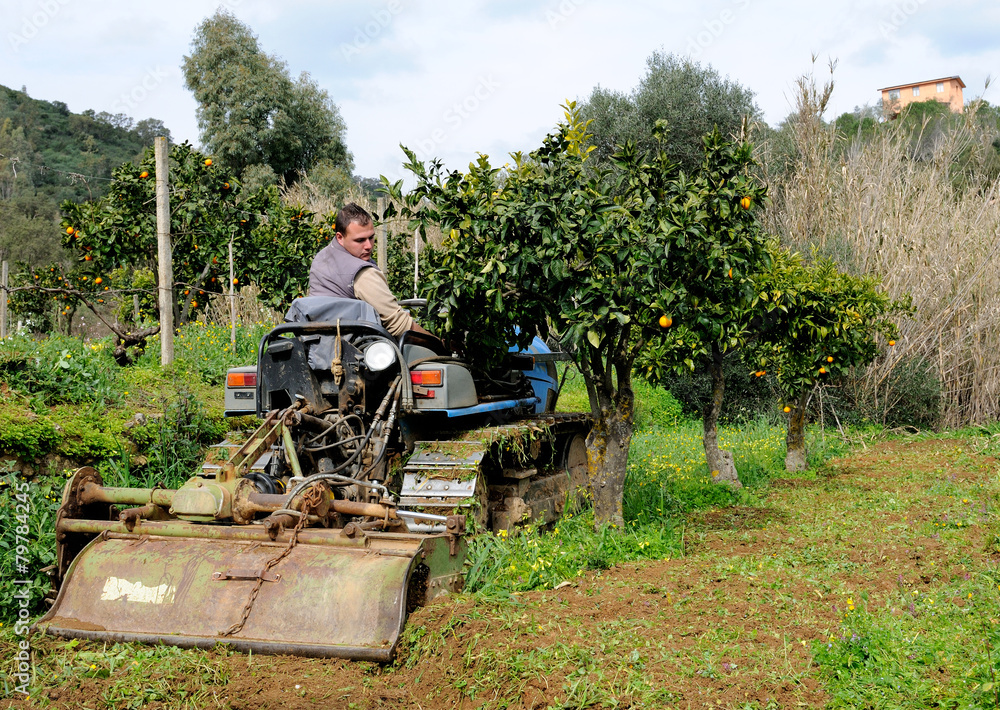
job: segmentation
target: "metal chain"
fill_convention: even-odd
[[[263,583],[265,574],[286,557],[297,544],[298,535],[304,526],[310,512],[319,505],[322,500],[322,487],[314,486],[304,492],[302,498],[301,514],[293,530],[288,544],[284,550],[266,563],[260,573],[243,610],[240,620],[224,631],[220,632],[219,636],[230,636],[240,632],[243,628],[250,614]]]

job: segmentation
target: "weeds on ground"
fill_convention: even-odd
[[[496,535],[480,535],[471,539],[467,559],[466,590],[487,595],[505,594],[539,588],[551,588],[579,577],[587,570],[603,570],[626,561],[667,558],[681,555],[680,522],[665,518],[655,525],[628,525],[620,532],[607,526],[595,533],[592,509],[575,514],[569,511],[551,530],[545,531],[529,526],[516,531],[502,531]]]
[[[61,496],[61,481],[57,479],[26,480],[14,473],[12,462],[0,462],[0,510],[4,511],[4,524],[0,532],[0,628],[9,628],[18,621],[24,622],[44,610],[42,599],[50,588],[51,580],[44,570],[55,563],[55,518]]]
[[[46,406],[65,403],[84,406],[96,411],[122,402],[121,392],[116,386],[118,368],[110,354],[110,339],[104,339],[87,343],[77,338],[53,334],[46,338],[37,340],[22,334],[14,334],[0,343],[0,377],[9,387],[27,400],[34,411],[43,411]]]
[[[230,368],[256,364],[258,347],[263,336],[273,328],[273,324],[257,323],[252,326],[237,327],[236,332],[236,342],[233,348],[230,327],[210,324],[195,321],[180,328],[174,341],[175,358],[188,364],[200,377],[202,381],[213,386],[220,386],[224,384],[227,372]],[[137,364],[144,367],[157,367],[160,358],[159,337],[155,336],[144,354]]]

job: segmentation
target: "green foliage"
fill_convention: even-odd
[[[284,62],[261,51],[256,38],[248,27],[224,10],[220,10],[199,25],[193,40],[191,55],[184,58],[183,68],[186,83],[198,103],[198,118],[203,142],[224,166],[241,178],[250,167],[257,167],[255,181],[265,183],[263,169],[291,184],[315,166],[319,171],[339,169],[349,176],[354,162],[344,143],[345,126],[337,107],[325,91],[320,89],[305,72],[295,82],[290,78]]]
[[[183,327],[178,337],[177,360],[169,369],[160,368],[158,355],[141,358],[133,369],[121,369],[114,364],[107,341],[85,343],[75,338],[56,336],[37,341],[17,335],[6,339],[0,349],[0,386],[7,395],[0,409],[0,454],[37,464],[52,453],[80,464],[89,463],[101,468],[112,464],[132,469],[143,480],[186,478],[197,465],[202,446],[219,441],[229,422],[222,417],[222,383],[227,368],[254,362],[260,334],[267,328],[263,325],[240,332],[235,353],[228,347],[228,330],[198,324]],[[137,413],[145,416],[146,425],[136,425]],[[177,382],[186,383],[178,395]]]
[[[922,430],[933,430],[938,428],[941,422],[942,387],[933,364],[919,357],[903,357],[893,367],[889,375],[877,388],[877,397],[864,396],[861,375],[857,373],[846,379],[841,395],[830,391],[824,394],[824,407],[836,407],[837,415],[844,421],[856,424],[875,422],[890,428],[913,427]],[[832,411],[827,411],[827,417],[831,416]]]
[[[175,324],[192,319],[207,306],[207,293],[219,293],[229,279],[228,246],[232,241],[237,290],[253,280],[260,288],[266,304],[279,309],[307,290],[309,258],[333,235],[329,225],[314,223],[308,210],[284,204],[274,186],[246,195],[231,174],[185,143],[170,148],[171,234],[173,257]],[[64,203],[64,245],[77,255],[78,266],[66,276],[75,291],[66,303],[74,302],[76,291],[93,302],[106,297],[107,278],[122,291],[149,283],[149,275],[156,275],[155,162],[153,151],[148,150],[138,165],[127,163],[115,170],[108,197],[86,204]],[[156,305],[155,292],[145,291],[146,308]]]
[[[842,142],[860,139],[869,139],[876,134],[879,128],[878,118],[873,113],[859,110],[853,112],[845,112],[835,119],[834,124],[837,132],[837,136]]]
[[[625,527],[616,535],[608,525],[595,531],[592,510],[570,511],[544,535],[530,528],[523,534],[508,530],[497,535],[478,536],[470,541],[466,589],[484,594],[499,594],[551,587],[581,575],[586,570],[604,569],[628,561],[680,556],[685,516],[699,509],[723,508],[747,501],[746,495],[713,483],[701,444],[701,422],[683,421],[675,426],[656,424],[640,429],[632,440],[624,501]],[[737,467],[749,488],[764,488],[775,476],[784,475],[784,434],[781,428],[760,419],[720,429],[721,444],[734,452]],[[827,448],[821,445],[819,433],[812,433],[816,463],[842,451],[832,440]],[[639,396],[639,408],[652,408],[645,395],[660,396],[644,384]]]
[[[120,400],[113,384],[116,367],[105,344],[100,342],[87,344],[76,338],[54,335],[44,339],[36,340],[23,336],[15,335],[5,340],[0,348],[0,377],[14,390],[32,401],[35,408],[40,410],[47,406],[61,403],[85,405],[96,411]]]
[[[630,142],[636,144],[641,152],[651,152],[659,148],[654,129],[658,121],[665,121],[671,132],[662,148],[670,160],[679,164],[688,173],[695,171],[703,160],[702,137],[716,129],[724,136],[739,134],[744,117],[755,118],[761,115],[755,104],[753,92],[721,76],[711,67],[677,55],[656,51],[647,60],[646,74],[630,95],[596,87],[581,109],[583,117],[594,120],[590,128],[594,134],[595,156],[601,163],[610,161],[620,145]]]
[[[61,438],[55,423],[50,418],[22,413],[16,414],[10,411],[2,411],[0,415],[0,450],[25,460],[34,460],[52,451]]]
[[[753,344],[751,357],[761,369],[774,373],[776,384],[789,402],[799,400],[805,391],[817,383],[842,378],[854,368],[864,367],[875,359],[881,346],[898,335],[895,319],[908,311],[909,304],[891,299],[874,276],[856,277],[840,272],[831,260],[820,257],[807,264],[800,255],[776,248],[769,270],[761,274],[755,284],[757,305],[765,311],[760,335]]]
[[[719,418],[723,422],[734,423],[773,415],[780,407],[772,375],[756,376],[756,370],[744,361],[743,353],[735,353],[723,361],[723,376],[726,384],[725,393]],[[709,405],[712,397],[712,377],[703,362],[693,370],[669,371],[661,372],[660,379],[655,380],[656,385],[665,389],[679,402],[685,417],[700,417]],[[644,367],[645,359],[640,358],[636,365],[640,375],[652,377],[651,365]]]
[[[636,380],[635,384],[636,402],[636,409],[635,422],[637,427],[659,427],[676,426],[685,418],[682,405],[669,391],[661,387],[649,384],[644,380]]]
[[[157,119],[146,119],[136,123],[128,116],[88,110],[80,114],[71,113],[64,103],[33,99],[23,92],[0,86],[0,127],[10,118],[9,136],[24,136],[13,140],[18,150],[12,153],[1,151],[6,158],[0,158],[1,173],[12,180],[15,193],[45,198],[39,203],[54,206],[65,200],[81,201],[98,197],[105,193],[102,180],[90,181],[89,177],[108,178],[115,167],[138,156],[159,135],[170,137],[169,131]],[[16,180],[4,161],[12,157],[18,158]],[[83,180],[71,177],[73,173],[84,176]],[[56,215],[53,208],[46,216]]]
[[[43,569],[55,563],[55,514],[59,504],[60,480],[25,481],[4,467],[0,481],[0,506],[5,512],[5,523],[0,531],[0,619],[6,625],[26,621],[26,616],[20,615],[23,608],[33,617],[44,609],[43,598],[50,586],[50,581]],[[22,572],[15,566],[18,562],[25,564]]]
[[[471,356],[495,353],[504,343],[531,338],[540,324],[547,324],[549,335],[578,350],[582,371],[594,373],[592,383],[604,387],[602,373],[616,370],[619,381],[628,383],[631,363],[649,341],[664,338],[656,319],[670,311],[698,334],[685,346],[689,355],[713,340],[736,345],[743,328],[732,329],[725,315],[729,301],[741,302],[754,294],[746,277],[763,255],[763,242],[751,212],[739,207],[741,198],[761,199],[764,190],[744,170],[751,163],[750,146],[727,144],[718,133],[705,138],[703,166],[691,179],[679,173],[662,151],[644,158],[628,145],[616,156],[617,170],[584,169],[588,152],[586,125],[571,104],[565,120],[530,156],[514,154],[514,168],[501,172],[482,157],[467,174],[444,175],[438,162],[427,169],[410,151],[408,168],[418,177],[418,187],[406,197],[407,213],[422,226],[437,222],[448,235],[442,248],[429,254],[427,295],[431,302],[429,314],[444,313],[440,327],[447,333],[466,333]],[[677,357],[664,362],[667,367],[677,364]]]
[[[466,354],[473,365],[489,371],[512,342],[524,346],[535,334],[560,342],[575,358],[586,385],[596,430],[590,450],[591,472],[605,468],[618,490],[625,475],[623,460],[603,461],[607,448],[593,443],[610,435],[621,450],[627,450],[634,419],[632,371],[636,358],[648,348],[653,368],[694,367],[694,359],[740,346],[749,324],[745,311],[755,294],[750,278],[766,258],[763,235],[751,205],[764,199],[765,187],[751,175],[752,149],[748,143],[727,143],[717,131],[704,137],[702,165],[689,177],[665,153],[666,126],[656,123],[657,151],[642,155],[629,143],[614,155],[614,168],[592,164],[587,123],[571,102],[561,123],[531,155],[512,154],[513,167],[495,170],[484,155],[466,173],[445,174],[439,161],[426,166],[408,149],[408,168],[417,178],[417,187],[403,198],[401,182],[388,187],[391,195],[426,237],[428,225],[438,225],[446,236],[441,248],[428,253],[424,294],[429,300],[428,316],[437,332],[465,340]],[[595,500],[601,522],[620,521],[620,500]],[[682,326],[667,332],[658,322],[666,313]]]
[[[643,527],[629,527],[620,533],[609,526],[594,531],[593,512],[589,510],[579,515],[567,514],[549,533],[543,534],[532,528],[526,528],[516,534],[505,531],[497,535],[480,535],[471,539],[467,560],[466,587],[468,591],[486,594],[507,593],[554,586],[566,580],[581,576],[585,570],[607,569],[626,560],[657,559],[680,554],[680,537],[673,521],[667,520]]]
[[[58,295],[40,290],[61,288],[63,284],[63,268],[54,262],[47,267],[35,268],[26,260],[19,260],[10,274],[10,286],[12,290],[9,295],[9,311],[12,318],[20,320],[29,332],[46,333],[53,330],[58,312],[64,308]]]
[[[415,260],[411,241],[413,237],[405,232],[389,232],[387,243],[387,262],[386,277],[391,292],[401,298],[405,298],[412,295],[414,286],[414,264]],[[418,278],[423,275],[418,273]]]
[[[190,392],[181,390],[175,399],[163,402],[163,415],[146,427],[152,441],[147,465],[133,475],[134,486],[149,487],[161,482],[165,488],[177,488],[197,470],[203,459],[203,448],[221,440],[225,431],[224,424],[208,416],[203,406]]]
[[[71,114],[64,103],[35,100],[20,92],[0,86],[0,259],[12,262],[25,261],[35,268],[44,263],[64,261],[58,234],[58,205],[65,200],[80,202],[102,196],[112,169],[123,162],[135,159],[151,142],[153,134],[170,136],[160,121],[147,119],[136,124],[128,116],[87,111],[82,114]]]
[[[203,382],[213,386],[223,386],[229,368],[256,364],[258,347],[261,339],[274,325],[261,323],[237,328],[235,350],[231,344],[231,333],[229,327],[208,324],[198,321],[181,326],[174,340],[174,353],[179,365],[189,369],[197,374]],[[152,346],[137,362],[140,367],[157,368],[160,359],[159,348]]]

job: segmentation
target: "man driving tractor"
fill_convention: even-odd
[[[408,330],[429,334],[409,313],[401,307],[389,288],[385,276],[371,257],[373,249],[375,229],[371,215],[356,203],[349,203],[338,212],[335,223],[336,239],[316,254],[310,270],[309,296],[329,296],[362,300],[374,307],[387,331],[394,337],[398,337]]]

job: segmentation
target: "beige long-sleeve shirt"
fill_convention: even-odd
[[[400,306],[389,288],[383,273],[376,268],[363,268],[356,275],[353,282],[355,296],[373,306],[378,313],[387,331],[394,337],[398,337],[408,330],[412,329],[414,320],[410,314]]]

